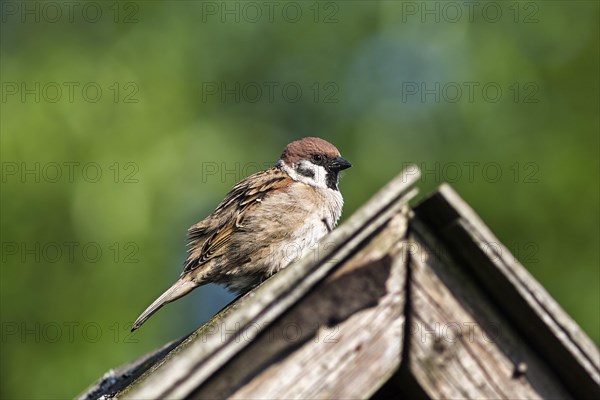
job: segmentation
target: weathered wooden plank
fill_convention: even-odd
[[[364,247],[344,263],[342,267],[315,287],[308,295],[281,318],[273,323],[215,375],[193,394],[194,398],[274,399],[279,398],[363,398],[374,392],[400,364],[404,300],[404,278],[406,269],[403,243],[407,222],[405,216],[399,214]]]
[[[111,397],[128,386],[138,377],[145,372],[172,350],[184,341],[185,337],[171,341],[160,348],[133,361],[110,370],[106,374],[77,397],[78,400],[95,400],[103,396]]]
[[[224,315],[220,315],[192,336],[118,395],[122,398],[183,398],[191,393],[250,343],[239,339],[241,334],[254,327],[260,332],[295,304],[319,282],[340,266],[341,262],[355,252],[360,245],[390,220],[417,192],[409,187],[418,179],[419,175],[415,168],[411,168],[409,173],[402,173],[387,185],[345,223],[321,241],[313,256],[306,257],[282,271],[256,289],[233,304]],[[223,329],[236,330],[231,332]]]
[[[409,323],[410,339],[408,360],[410,369],[418,383],[430,398],[487,398],[502,399],[571,398],[552,369],[535,353],[513,328],[511,323],[489,300],[485,291],[478,287],[460,264],[456,264],[442,244],[429,237],[427,241],[421,236],[419,222],[414,222],[409,263],[411,292]]]
[[[437,254],[443,253],[461,261],[461,266],[484,292],[486,297],[507,320],[508,325],[517,332],[523,343],[527,344],[553,371],[557,379],[566,389],[571,396],[578,398],[600,398],[600,356],[596,347],[591,341],[540,285],[490,231],[470,207],[447,185],[442,185],[439,191],[414,209],[417,217],[425,225],[419,232],[428,232],[438,238],[440,242]]]

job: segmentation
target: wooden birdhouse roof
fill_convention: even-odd
[[[125,398],[387,398],[400,396],[430,398],[600,398],[600,354],[596,346],[491,232],[469,206],[447,184],[411,209],[409,202],[415,195],[419,171],[413,166],[394,179],[342,225],[322,240],[315,252],[277,274],[231,304],[195,332],[133,362],[110,371],[81,395],[79,399]]]

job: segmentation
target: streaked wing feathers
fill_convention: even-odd
[[[263,199],[277,190],[287,187],[293,180],[279,168],[275,167],[268,170],[257,173],[243,180],[236,185],[232,189],[211,215],[188,230],[188,255],[182,275],[196,269],[210,260],[224,254],[231,240],[232,234],[242,228],[242,221],[245,213],[255,207],[259,207]]]

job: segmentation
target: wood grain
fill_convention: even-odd
[[[518,333],[520,341],[539,357],[553,372],[555,378],[574,398],[600,398],[600,353],[598,349],[582,330],[493,234],[477,215],[451,187],[444,183],[439,190],[415,208],[415,212],[421,224],[415,224],[419,231],[429,237],[437,237],[436,252],[460,261],[460,270],[469,277],[471,282],[482,290],[482,298],[498,309],[497,313],[506,317],[506,325]]]
[[[486,293],[475,285],[464,269],[448,258],[441,261],[438,255],[444,254],[440,247],[431,248],[416,232],[412,237],[412,252],[410,257],[411,279],[411,300],[409,329],[410,333],[409,358],[410,370],[430,398],[475,398],[506,399],[571,398],[552,369],[539,358],[513,329],[510,322],[486,297]]]

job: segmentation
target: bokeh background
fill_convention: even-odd
[[[1,245],[1,398],[71,398],[108,370],[193,330],[232,298],[219,287],[205,287],[156,314],[141,330],[130,336],[128,327],[140,312],[178,276],[185,253],[186,228],[209,213],[239,179],[275,163],[288,141],[315,134],[333,142],[354,165],[344,176],[340,186],[346,200],[345,219],[410,162],[422,167],[421,196],[448,180],[515,255],[596,342],[600,342],[599,246],[599,2],[481,1],[470,7],[463,2],[339,1],[254,2],[146,1],[37,2],[1,1]]]

